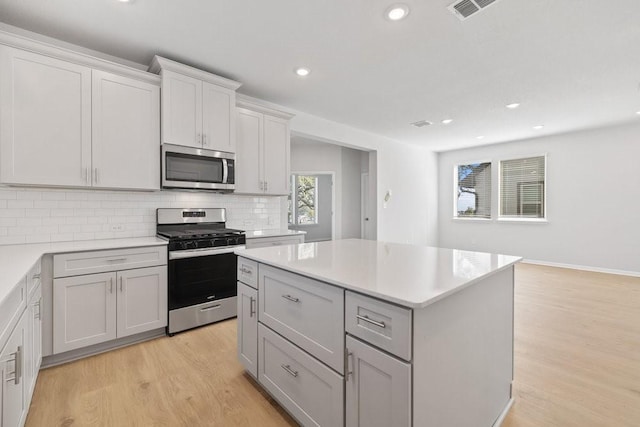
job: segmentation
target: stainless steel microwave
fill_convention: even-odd
[[[162,188],[169,188],[196,189],[230,192],[235,189],[235,154],[191,147],[162,144]]]

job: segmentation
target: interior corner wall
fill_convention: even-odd
[[[640,228],[638,224],[640,209],[640,176],[638,164],[640,157],[640,123],[613,127],[440,153],[438,157],[439,181],[439,245],[445,247],[518,255],[528,260],[623,273],[640,273]],[[453,220],[454,187],[453,171],[456,164],[492,160],[495,166],[499,160],[537,155],[547,154],[547,223],[500,222],[496,220],[498,204],[498,168],[494,166],[492,173],[492,212],[494,219],[490,221]]]

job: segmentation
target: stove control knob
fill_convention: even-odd
[[[195,249],[197,246],[196,242],[192,241],[188,241],[183,243],[183,248],[186,249]]]

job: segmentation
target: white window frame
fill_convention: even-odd
[[[494,162],[491,160],[483,160],[481,161],[457,162],[453,168],[453,182],[454,184],[452,193],[453,199],[452,216],[454,221],[467,221],[490,222],[492,221],[494,216],[493,207],[493,200],[491,201],[490,212],[490,217],[463,216],[459,216],[457,208],[458,201],[457,190],[459,182],[458,179],[458,168],[462,165],[467,165],[487,163],[491,164],[491,187],[490,192],[493,197],[494,183]]]
[[[548,223],[549,216],[547,199],[548,197],[547,185],[548,169],[548,158],[547,153],[535,154],[505,157],[495,161],[498,163],[498,193],[497,197],[498,201],[497,220],[501,222],[536,223],[543,224]],[[506,161],[533,158],[536,157],[544,157],[544,177],[543,192],[544,216],[541,218],[522,217],[514,216],[505,216],[501,215],[502,209],[502,162]]]

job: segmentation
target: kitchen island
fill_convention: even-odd
[[[238,251],[238,351],[240,361],[268,392],[303,425],[392,426],[485,426],[500,425],[512,402],[511,384],[513,376],[513,300],[514,266],[520,257],[354,239],[344,240]]]

